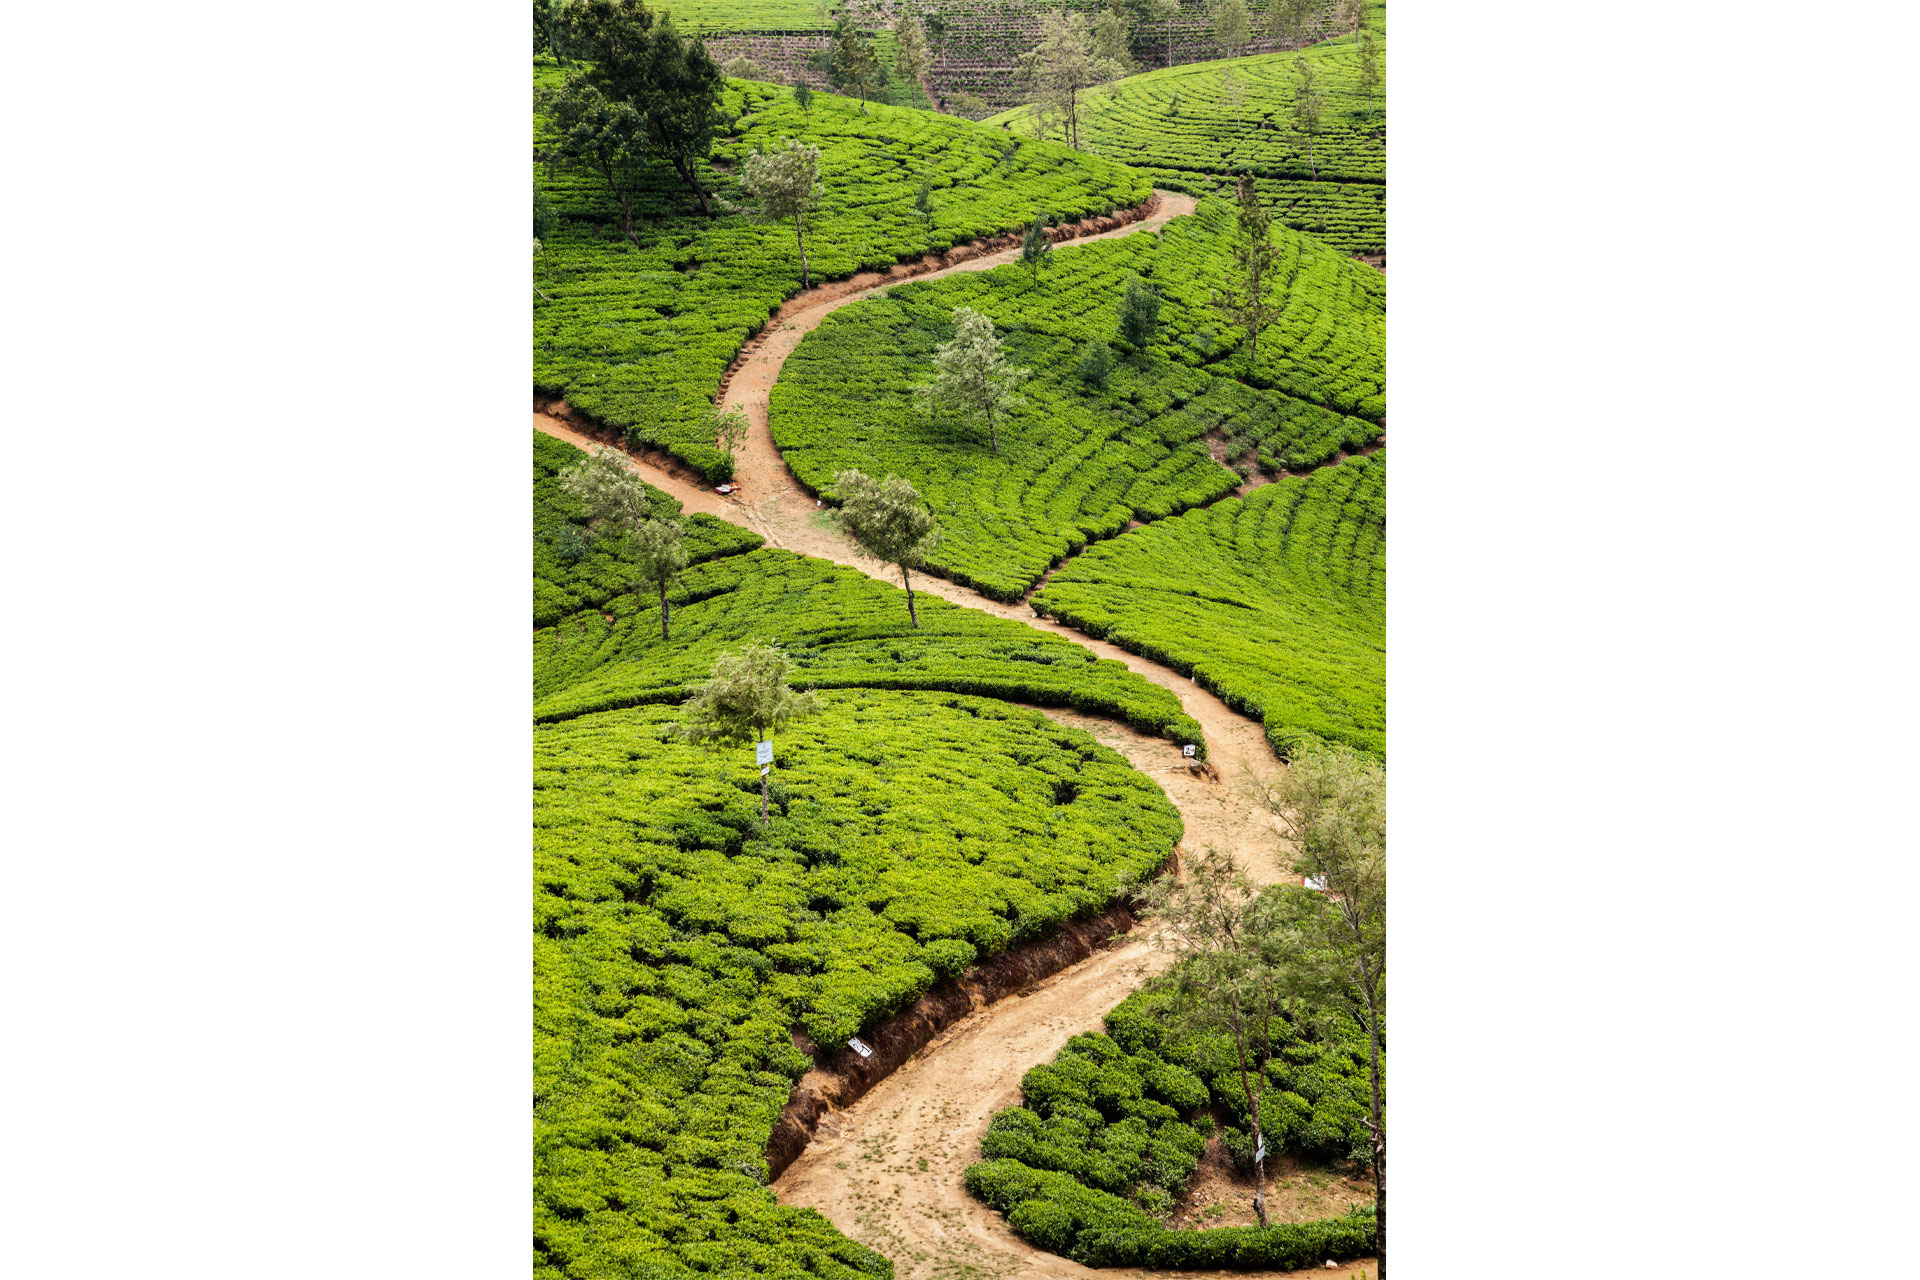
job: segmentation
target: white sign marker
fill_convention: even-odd
[[[1266,1153],[1265,1141],[1263,1136],[1258,1145],[1254,1157],[1255,1164],[1257,1164],[1263,1161]]]
[[[773,743],[769,740],[756,743],[756,765],[767,766],[772,763],[773,755]]]
[[[1192,744],[1184,744],[1182,747],[1182,753],[1184,758],[1194,758],[1196,754],[1196,747]]]
[[[855,1037],[850,1039],[848,1043],[850,1047],[864,1058],[871,1058],[874,1051],[859,1038]]]
[[[1326,892],[1327,886],[1325,875],[1305,877],[1304,887],[1309,890],[1317,892]]]

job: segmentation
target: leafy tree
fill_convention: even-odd
[[[941,536],[933,518],[910,483],[894,474],[879,482],[857,470],[851,469],[837,473],[834,485],[843,505],[835,513],[838,524],[866,553],[900,568],[913,628],[918,629],[917,615],[908,569],[923,566],[925,558],[938,544]]]
[[[1018,384],[1030,375],[1030,370],[1011,365],[988,317],[962,306],[953,312],[956,336],[936,349],[934,382],[915,389],[923,404],[932,411],[954,411],[971,421],[986,423],[992,449],[997,452],[997,416],[1024,403],[1014,392]]]
[[[591,87],[612,106],[629,108],[639,115],[644,152],[669,165],[697,199],[703,214],[713,215],[710,196],[699,178],[698,167],[705,162],[722,121],[720,102],[722,75],[700,39],[682,40],[669,16],[659,18],[640,0],[580,0],[564,8],[564,27],[571,50],[591,67],[570,77],[561,97],[581,87]]]
[[[795,223],[803,270],[803,288],[808,286],[810,279],[804,240],[804,215],[817,206],[824,189],[818,179],[820,150],[792,138],[782,138],[770,150],[749,155],[742,166],[741,181],[746,191],[759,201],[765,214],[780,221],[791,217]]]
[[[1161,299],[1157,292],[1137,277],[1132,277],[1129,281],[1123,298],[1118,321],[1118,336],[1137,349],[1144,350],[1153,340],[1158,330]]]
[[[913,206],[915,213],[924,218],[930,218],[932,214],[932,185],[930,179],[922,178],[917,186]]]
[[[1244,104],[1244,92],[1242,82],[1231,66],[1222,67],[1221,83],[1222,101],[1233,113],[1236,121],[1236,128],[1240,128],[1242,108]]]
[[[562,10],[566,0],[533,0],[532,12],[533,26],[533,50],[535,54],[550,53],[559,65],[564,67],[569,63]]]
[[[1267,1067],[1276,1050],[1275,1036],[1287,999],[1276,964],[1283,924],[1270,899],[1260,895],[1228,854],[1208,846],[1187,860],[1184,877],[1170,873],[1135,889],[1157,924],[1151,945],[1174,953],[1176,964],[1144,983],[1145,989],[1169,996],[1170,1020],[1182,1030],[1226,1034],[1234,1046],[1239,1081],[1248,1112],[1254,1149],[1255,1192],[1252,1205],[1262,1227],[1268,1226],[1261,1102],[1267,1087]]]
[[[804,115],[810,115],[810,109],[814,94],[812,89],[805,82],[797,81],[793,86],[792,93],[793,99]]]
[[[752,80],[766,82],[770,80],[769,71],[743,54],[733,57],[721,66],[723,75],[730,78]]]
[[[652,149],[643,117],[632,105],[614,102],[576,75],[558,93],[543,99],[558,138],[540,154],[551,164],[560,162],[587,167],[597,173],[621,210],[625,235],[638,246],[632,210],[644,186]]]
[[[931,57],[920,20],[904,9],[896,18],[892,28],[896,38],[895,67],[900,77],[911,85],[916,93],[924,94],[923,82],[931,66]]]
[[[652,513],[652,499],[646,486],[630,467],[625,457],[611,448],[601,447],[559,476],[561,488],[578,500],[596,536],[624,542]]]
[[[1317,164],[1315,158],[1315,141],[1322,127],[1324,107],[1324,95],[1318,84],[1319,69],[1311,60],[1295,58],[1294,67],[1298,82],[1293,107],[1293,123],[1307,140],[1311,175],[1317,179]]]
[[[731,464],[738,448],[746,439],[750,431],[750,420],[737,404],[724,411],[717,405],[711,406],[708,411],[709,424],[715,437],[717,445],[723,450]]]
[[[544,241],[550,237],[553,230],[557,227],[558,217],[551,203],[543,191],[537,185],[533,190],[532,212],[533,234],[535,239]]]
[[[1068,144],[1077,149],[1080,94],[1092,86],[1113,78],[1109,67],[1095,56],[1086,15],[1073,10],[1055,10],[1041,14],[1039,43],[1021,59],[1021,72],[1044,118],[1056,118],[1063,124]]]
[[[1231,248],[1233,267],[1227,287],[1215,293],[1212,302],[1228,322],[1245,330],[1249,342],[1248,373],[1256,368],[1259,331],[1280,315],[1281,307],[1271,300],[1277,254],[1272,242],[1270,214],[1262,206],[1251,175],[1242,175],[1237,186],[1236,234]]]
[[[1103,389],[1107,387],[1114,361],[1110,344],[1103,341],[1090,341],[1083,346],[1078,365],[1078,373],[1082,380],[1092,386]]]
[[[817,712],[821,703],[813,692],[797,692],[787,685],[793,662],[776,647],[750,644],[738,652],[723,652],[717,657],[708,681],[697,687],[682,708],[682,718],[675,727],[680,740],[698,743],[745,744],[769,740],[774,732]],[[768,819],[768,771],[762,771],[762,824]]]
[[[1366,123],[1371,127],[1381,80],[1381,73],[1378,44],[1371,28],[1361,27],[1356,32],[1355,51],[1359,92],[1364,102],[1363,112]]]
[[[1228,57],[1236,56],[1248,41],[1250,33],[1249,18],[1244,0],[1222,0],[1215,12],[1213,21],[1214,31]]]
[[[1314,17],[1316,8],[1316,0],[1273,0],[1269,13],[1269,22],[1275,38],[1290,47],[1297,47],[1303,44]]]
[[[1127,20],[1111,3],[1093,24],[1091,34],[1094,60],[1108,81],[1136,73],[1139,68],[1131,53],[1132,30]]]
[[[683,542],[684,522],[676,516],[664,519],[649,519],[641,522],[629,538],[629,549],[638,568],[641,581],[655,587],[660,605],[663,641],[669,639],[670,605],[666,596],[669,587],[687,565],[688,555]]]
[[[867,98],[878,75],[879,65],[869,39],[855,27],[850,17],[842,16],[835,35],[831,65],[839,83],[854,88],[860,97],[862,115],[867,113]]]
[[[1368,1035],[1370,1095],[1366,1124],[1371,1138],[1380,1275],[1386,1276],[1386,1146],[1383,1069],[1386,908],[1385,863],[1385,777],[1382,765],[1347,748],[1330,746],[1296,753],[1286,772],[1261,782],[1263,801],[1299,848],[1293,869],[1323,891],[1291,888],[1278,893],[1279,945],[1271,957],[1281,986],[1319,1017],[1351,1017]]]
[[[1181,0],[1145,0],[1142,10],[1142,21],[1161,21],[1165,22],[1166,44],[1166,66],[1173,66],[1173,21],[1179,15],[1181,8]]]
[[[1048,230],[1048,221],[1044,215],[1037,215],[1024,232],[1019,261],[1028,269],[1031,279],[1036,283],[1042,271],[1051,261],[1053,242]]]

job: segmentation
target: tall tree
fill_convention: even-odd
[[[642,116],[631,104],[613,102],[577,74],[559,92],[541,97],[556,132],[555,140],[539,153],[551,165],[563,163],[585,167],[597,173],[621,210],[624,235],[639,246],[634,226],[634,208],[645,182],[651,155],[651,145]]]
[[[708,678],[682,706],[682,718],[674,727],[683,742],[742,744],[769,741],[773,733],[818,711],[820,703],[816,693],[795,691],[787,684],[793,662],[775,646],[750,643],[740,651],[720,653]],[[762,769],[762,825],[768,820],[768,765]]]
[[[1213,20],[1214,31],[1227,57],[1237,57],[1250,37],[1249,17],[1244,0],[1221,0],[1216,9]]]
[[[1386,812],[1384,768],[1344,747],[1298,752],[1284,774],[1262,780],[1262,798],[1299,849],[1293,868],[1321,891],[1290,889],[1279,894],[1279,945],[1271,952],[1280,985],[1322,1016],[1350,1016],[1368,1035],[1370,1091],[1367,1124],[1372,1147],[1380,1277],[1386,1276],[1386,1141],[1383,1067],[1386,937]]]
[[[1221,93],[1223,105],[1233,112],[1236,122],[1236,129],[1240,128],[1242,110],[1244,103],[1244,92],[1242,82],[1231,65],[1222,67],[1221,80]]]
[[[1068,144],[1077,149],[1080,95],[1088,88],[1112,78],[1106,66],[1095,55],[1086,14],[1070,10],[1054,10],[1041,14],[1039,43],[1021,59],[1021,70],[1030,92],[1046,114],[1055,117],[1063,124]]]
[[[1260,200],[1251,175],[1241,175],[1237,188],[1236,232],[1231,247],[1233,265],[1226,288],[1214,293],[1214,305],[1228,322],[1245,330],[1249,347],[1247,372],[1251,375],[1257,366],[1257,347],[1260,331],[1281,313],[1281,307],[1271,300],[1277,254],[1271,238],[1271,219]]]
[[[879,481],[851,468],[837,473],[834,486],[842,504],[835,513],[840,527],[869,555],[900,568],[913,629],[919,629],[908,569],[923,566],[926,556],[937,546],[941,536],[934,519],[910,483],[894,474]]]
[[[546,269],[546,260],[543,247],[543,243],[536,235],[532,242],[532,252],[534,260],[540,265],[544,273]],[[551,302],[554,300],[535,284],[534,291],[544,300]]]
[[[629,545],[641,581],[656,588],[660,607],[663,640],[670,639],[670,604],[667,598],[668,589],[688,563],[688,556],[683,543],[684,523],[677,515],[664,519],[649,519],[641,522],[629,538]]]
[[[1126,17],[1110,3],[1094,23],[1091,32],[1093,55],[1097,66],[1108,81],[1134,74],[1139,67],[1131,52],[1132,29]]]
[[[1167,874],[1136,889],[1157,926],[1151,944],[1174,953],[1176,964],[1147,981],[1146,988],[1168,996],[1171,1021],[1186,1030],[1226,1034],[1234,1047],[1238,1079],[1246,1106],[1254,1145],[1255,1192],[1252,1205],[1262,1227],[1269,1225],[1265,1179],[1266,1148],[1261,1105],[1267,1086],[1267,1068],[1274,1055],[1276,1023],[1282,1018],[1286,994],[1275,965],[1280,918],[1226,853],[1207,846],[1188,859],[1184,875]]]
[[[658,18],[641,0],[580,0],[564,7],[564,27],[570,51],[591,65],[570,78],[562,96],[579,84],[596,89],[609,103],[630,108],[639,115],[647,152],[670,166],[695,196],[703,214],[713,215],[710,194],[700,180],[699,166],[705,162],[722,121],[720,99],[723,77],[700,39],[682,40],[670,16]]]
[[[1173,23],[1181,9],[1181,0],[1145,0],[1143,7],[1143,21],[1159,21],[1165,23],[1166,46],[1165,66],[1173,66]]]
[[[1273,0],[1267,15],[1274,38],[1292,49],[1303,44],[1314,18],[1318,0]]]
[[[751,196],[758,200],[765,215],[778,220],[792,219],[795,224],[803,272],[803,288],[808,287],[810,280],[804,237],[804,216],[818,205],[823,189],[818,179],[820,150],[816,147],[790,138],[782,138],[770,150],[749,154],[742,165],[741,184]]]
[[[1319,71],[1314,61],[1297,57],[1294,61],[1297,84],[1293,107],[1293,124],[1307,141],[1311,175],[1317,179],[1316,140],[1322,129],[1324,113],[1324,94],[1318,84]]]
[[[796,79],[792,89],[793,100],[805,116],[810,116],[810,109],[813,98],[813,91],[809,85]]]
[[[861,100],[861,113],[866,115],[868,95],[878,74],[879,66],[869,38],[855,27],[851,18],[843,15],[836,30],[831,59],[833,71],[841,84],[855,89]]]
[[[955,411],[972,422],[985,422],[993,451],[997,452],[997,420],[999,415],[1024,403],[1014,391],[1031,371],[1011,365],[988,317],[962,306],[952,313],[957,336],[937,348],[934,360],[935,381],[915,389],[923,405],[932,411]]]
[[[931,66],[931,57],[920,19],[913,13],[903,10],[896,18],[893,27],[896,40],[895,68],[901,78],[909,83],[916,93],[924,94],[924,80]]]
[[[1362,27],[1356,32],[1355,47],[1358,89],[1364,104],[1363,110],[1366,123],[1371,126],[1381,79],[1381,70],[1377,40],[1370,28]]]

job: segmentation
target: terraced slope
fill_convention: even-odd
[[[1054,251],[1054,263],[1037,283],[1019,266],[894,286],[888,295],[842,308],[799,342],[772,391],[769,422],[773,440],[802,484],[824,492],[843,467],[900,474],[915,484],[941,521],[947,540],[930,561],[932,570],[1002,601],[1021,597],[1060,559],[1129,525],[1217,500],[1241,484],[1241,475],[1214,460],[1216,446],[1231,459],[1276,470],[1314,466],[1378,440],[1384,411],[1384,280],[1376,273],[1306,236],[1279,230],[1284,311],[1263,338],[1259,366],[1249,373],[1238,351],[1240,332],[1224,327],[1209,301],[1227,268],[1228,205],[1215,199],[1160,231]],[[911,388],[930,379],[933,347],[951,336],[951,314],[960,305],[984,312],[1007,334],[1015,360],[1036,370],[1023,392],[1029,402],[1001,427],[998,453],[976,429],[928,417],[914,401]],[[1164,295],[1162,336],[1137,358],[1121,359],[1104,389],[1088,385],[1076,372],[1082,343],[1111,339],[1128,278],[1148,279]]]
[[[1111,715],[1127,699],[1177,718],[1178,700],[1116,664],[1021,624],[927,601],[922,632],[910,632],[900,590],[787,552],[753,549],[760,539],[697,516],[691,536],[708,558],[688,574],[672,642],[626,625],[645,610],[597,553],[557,558],[579,518],[551,477],[577,451],[544,437],[536,441],[536,602],[591,602],[535,634],[535,986],[535,1275],[543,1280],[700,1271],[833,1280],[892,1275],[888,1260],[846,1239],[816,1213],[780,1207],[766,1188],[764,1149],[793,1082],[812,1062],[790,1029],[829,1049],[987,956],[1108,906],[1120,877],[1163,864],[1181,835],[1180,817],[1156,785],[1086,733],[1003,699],[943,691],[954,684],[1094,706]],[[708,752],[671,739],[675,705],[720,647],[748,637],[780,640],[801,658],[804,683],[826,687],[821,714],[778,735],[772,822],[758,825],[758,775],[749,752]]]
[[[552,301],[534,298],[534,386],[628,433],[636,444],[667,450],[712,479],[725,475],[726,465],[702,419],[728,365],[745,342],[801,284],[800,255],[792,225],[763,222],[742,212],[704,219],[668,174],[635,207],[636,244],[623,234],[620,211],[591,173],[535,166],[535,181],[559,214],[535,282]],[[887,265],[1023,226],[1041,211],[1077,218],[1138,204],[1150,195],[1151,185],[1134,170],[1050,143],[1024,141],[933,113],[875,106],[863,117],[853,101],[822,94],[804,114],[784,88],[729,80],[725,102],[740,115],[736,134],[717,144],[705,180],[724,200],[744,201],[730,170],[752,149],[791,136],[821,147],[823,198],[809,222],[808,255],[815,280]],[[565,75],[548,60],[536,60],[536,87],[557,87]],[[933,185],[930,216],[914,211],[916,189],[924,179]],[[545,122],[536,114],[536,142],[547,138]]]
[[[1274,53],[1146,72],[1091,93],[1079,127],[1084,149],[1142,167],[1159,186],[1205,196],[1220,188],[1232,173],[1251,172],[1261,193],[1285,225],[1317,235],[1345,253],[1376,255],[1385,253],[1385,10],[1375,9],[1371,22],[1381,52],[1382,90],[1370,100],[1362,91],[1354,39],[1345,35],[1293,53]],[[1296,58],[1316,66],[1325,100],[1323,131],[1315,136],[1311,150],[1292,113],[1297,91]],[[1032,109],[1021,107],[992,116],[985,122],[1027,137],[1034,133]],[[1241,101],[1236,108],[1227,87],[1236,81]]]
[[[1385,755],[1385,451],[1254,489],[1248,496],[1137,529],[1090,549],[1063,567],[1031,601],[1036,610],[1186,673],[1236,708],[1263,720],[1270,743],[1283,755],[1308,734]]]

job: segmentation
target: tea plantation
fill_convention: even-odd
[[[1385,253],[1385,9],[1380,5],[1369,19],[1380,53],[1381,87],[1369,97],[1360,81],[1354,38],[1349,34],[1294,53],[1274,53],[1149,71],[1091,92],[1079,126],[1083,146],[1094,153],[1141,167],[1162,187],[1204,195],[1221,188],[1228,174],[1252,172],[1259,190],[1284,225],[1315,234],[1348,254]],[[1321,130],[1313,139],[1312,155],[1292,112],[1297,93],[1296,58],[1313,63],[1325,101]],[[984,121],[1027,137],[1033,133],[1032,108],[1018,107]],[[1228,72],[1238,84],[1239,107],[1230,100]]]
[[[1062,568],[1033,599],[1034,609],[1192,676],[1233,707],[1263,720],[1270,743],[1284,756],[1305,736],[1315,736],[1385,757],[1385,450],[1255,489],[1248,495],[1129,532],[1091,549]]]
[[[913,632],[901,590],[829,564],[758,547],[760,539],[703,516],[688,522],[694,563],[677,595],[673,640],[664,642],[618,566],[592,544],[556,473],[583,456],[570,445],[535,434],[535,605],[552,620],[535,631],[535,1275],[542,1278],[725,1273],[789,1277],[891,1276],[888,1260],[845,1238],[816,1213],[779,1207],[765,1187],[764,1149],[793,1081],[811,1064],[789,1030],[832,1048],[985,957],[1110,905],[1119,880],[1163,865],[1182,833],[1179,816],[1156,786],[1109,749],[1003,697],[1082,706],[1197,742],[1198,730],[1170,693],[1053,635],[929,599]],[[751,751],[703,751],[670,736],[679,703],[721,650],[749,639],[776,639],[800,660],[799,682],[826,690],[822,712],[778,734],[772,820],[762,829]]]
[[[738,211],[705,219],[669,171],[644,192],[634,211],[637,244],[624,236],[620,210],[593,173],[536,164],[535,185],[551,201],[558,223],[545,240],[534,283],[552,300],[534,299],[534,389],[563,396],[582,411],[628,432],[633,442],[670,451],[709,478],[724,478],[730,466],[702,419],[732,358],[782,301],[800,289],[801,263],[792,222],[772,223],[750,216],[732,171],[745,155],[785,137],[819,146],[823,196],[808,222],[807,248],[814,280],[846,276],[1022,226],[1042,211],[1074,219],[1140,203],[1152,190],[1145,175],[1124,166],[936,114],[875,105],[863,116],[856,101],[822,94],[802,113],[786,88],[729,80],[723,103],[737,118],[734,134],[716,143],[703,180]],[[536,88],[557,88],[566,74],[545,58],[535,63]],[[923,181],[932,185],[930,213],[916,212],[915,193]],[[536,143],[550,140],[546,121],[535,114]]]
[[[982,1141],[983,1161],[966,1170],[967,1189],[1006,1215],[1013,1229],[1032,1244],[1093,1266],[1290,1270],[1371,1254],[1376,1246],[1371,1208],[1319,1222],[1258,1227],[1170,1230],[1161,1224],[1194,1173],[1209,1133],[1222,1128],[1226,1148],[1244,1173],[1251,1173],[1250,1117],[1229,1036],[1170,1033],[1156,997],[1136,994],[1106,1015],[1107,1032],[1075,1035],[1051,1062],[1034,1066],[1022,1080],[1023,1105],[997,1113]],[[1366,1037],[1348,1022],[1337,1033],[1311,1031],[1283,1021],[1261,1100],[1261,1129],[1272,1150],[1319,1162],[1368,1159]]]
[[[833,312],[790,356],[771,395],[770,428],[790,468],[808,488],[824,492],[845,466],[901,474],[929,501],[947,537],[928,567],[999,600],[1019,599],[1060,559],[1139,520],[1151,520],[1217,500],[1232,491],[1241,477],[1214,460],[1208,436],[1270,469],[1311,467],[1378,440],[1384,411],[1384,281],[1378,273],[1301,234],[1277,229],[1283,310],[1261,339],[1259,366],[1246,374],[1238,330],[1225,327],[1208,301],[1224,275],[1232,213],[1224,201],[1210,200],[1160,231],[1059,249],[1038,282],[1020,265],[896,285],[889,294]],[[952,336],[951,312],[962,305],[981,311],[1008,337],[1013,360],[1036,370],[1021,391],[1028,403],[1002,426],[997,454],[974,428],[932,417],[915,404],[913,387],[930,379],[933,349]],[[1082,344],[1113,339],[1126,282],[1138,275],[1162,293],[1161,334],[1146,350],[1118,360],[1104,388],[1088,384],[1076,372]]]
[[[774,819],[762,830],[750,753],[708,753],[667,739],[670,706],[597,714],[535,730],[535,1276],[742,1274],[782,1277],[891,1276],[889,1262],[838,1234],[818,1213],[780,1207],[766,1188],[763,1150],[792,1084],[810,1063],[788,1033],[795,1025],[832,1047],[990,953],[1108,904],[1118,878],[1162,863],[1180,834],[1179,818],[1156,787],[1111,751],[1031,710],[959,695],[846,691],[828,695],[823,713],[779,736]]]

